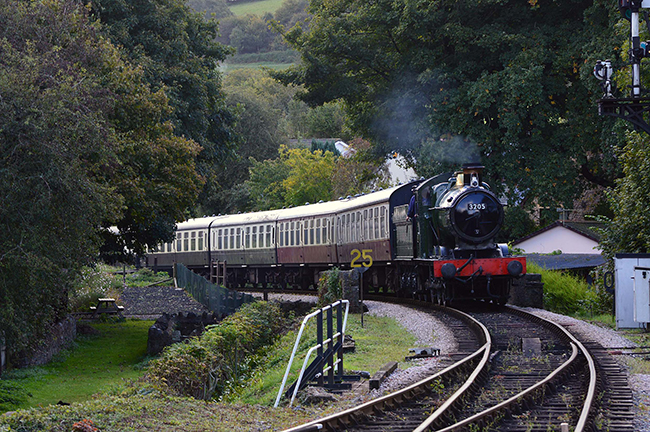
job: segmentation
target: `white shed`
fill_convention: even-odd
[[[598,223],[590,222],[575,222],[557,221],[549,226],[530,235],[513,242],[513,246],[522,250],[528,254],[536,253],[541,254],[549,254],[558,251],[567,254],[598,254],[599,237],[598,232],[594,229],[602,226]]]
[[[621,253],[615,255],[615,294],[616,328],[645,328],[650,320],[650,254],[627,254]]]

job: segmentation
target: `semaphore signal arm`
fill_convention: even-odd
[[[604,93],[602,98],[597,101],[599,114],[622,118],[632,123],[636,128],[650,134],[650,125],[646,119],[650,110],[650,97],[643,97],[640,81],[640,70],[641,60],[646,57],[650,57],[650,41],[640,41],[639,26],[641,9],[650,9],[650,0],[618,0],[619,9],[624,17],[630,21],[630,35],[631,47],[629,51],[629,59],[631,66],[632,78],[631,91],[629,97],[619,98],[613,96],[611,78],[613,71],[610,60],[598,60],[594,68],[594,76],[601,81]],[[650,21],[648,17],[648,13],[644,11],[643,16],[650,33]]]

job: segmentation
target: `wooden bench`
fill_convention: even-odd
[[[111,298],[99,298],[98,301],[97,306],[91,306],[90,309],[93,313],[93,317],[97,317],[101,314],[118,315],[122,317],[123,306],[116,305],[115,299]]]

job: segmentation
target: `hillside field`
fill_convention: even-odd
[[[268,12],[273,13],[280,7],[284,0],[262,0],[256,1],[239,2],[233,5],[229,5],[229,9],[237,16],[241,15],[252,14],[260,16]]]

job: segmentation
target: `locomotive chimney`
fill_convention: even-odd
[[[482,174],[485,167],[479,163],[468,163],[463,165],[463,170],[462,174],[463,180],[462,184],[465,186],[475,187],[479,187],[483,182]]]

